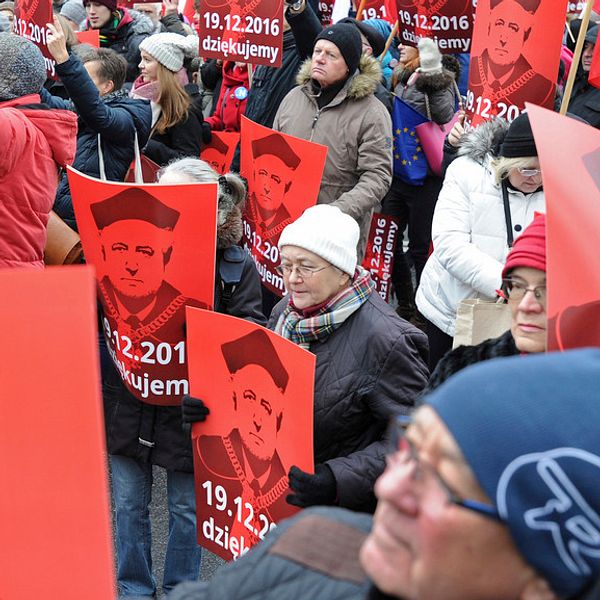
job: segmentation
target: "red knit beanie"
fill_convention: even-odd
[[[546,223],[545,214],[541,213],[535,213],[534,219],[517,239],[507,257],[505,265],[502,274],[502,278],[507,277],[514,268],[521,267],[528,267],[546,271]]]

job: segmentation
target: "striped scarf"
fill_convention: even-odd
[[[354,278],[350,286],[339,293],[323,306],[316,314],[309,317],[303,317],[293,306],[290,300],[278,319],[275,329],[276,333],[302,347],[308,350],[312,342],[324,340],[339,327],[355,312],[361,307],[375,288],[374,284],[368,272],[360,266],[356,270]]]

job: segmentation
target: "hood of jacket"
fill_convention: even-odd
[[[363,54],[360,59],[359,66],[357,72],[349,78],[342,90],[345,90],[345,97],[354,100],[358,100],[373,95],[378,85],[381,81],[382,75],[381,67],[379,61],[371,56]],[[308,57],[301,66],[296,79],[299,85],[306,85],[311,81],[310,70],[312,59]]]
[[[220,183],[223,179],[219,178],[219,193],[217,223],[217,248],[222,249],[230,247],[239,243],[242,237],[243,232],[242,213],[245,202],[245,197],[236,203],[236,197],[228,189],[229,185]],[[247,189],[246,179],[241,178],[243,182]]]
[[[498,118],[483,123],[475,129],[464,136],[461,140],[457,155],[460,156],[467,156],[479,164],[484,165],[488,155],[496,156],[500,146],[506,134],[509,125],[507,121],[503,119]]]
[[[41,104],[40,95],[34,94],[0,103],[0,108],[16,108],[44,135],[51,149],[53,160],[59,165],[64,166],[73,162],[76,149],[77,117],[72,111],[51,109]]]
[[[222,87],[233,87],[247,85],[248,83],[248,74],[247,65],[245,65],[240,69],[234,70],[235,65],[235,61],[226,61],[223,65],[223,74]]]

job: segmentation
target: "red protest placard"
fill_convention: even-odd
[[[47,75],[49,78],[56,79],[55,66],[55,62],[48,50],[46,41],[47,31],[47,24],[52,22],[53,18],[52,0],[19,0],[15,5],[14,9],[15,13],[12,27],[15,33],[24,37],[36,44],[42,53],[46,67]]]
[[[422,36],[434,39],[442,53],[468,53],[471,49],[471,41],[476,0],[396,0],[397,4],[400,38],[403,44],[417,46],[418,41]]]
[[[374,213],[372,217],[365,255],[362,265],[370,273],[379,294],[385,301],[389,302],[391,290],[391,282],[394,260],[394,252],[398,239],[399,227],[396,219],[388,215]]]
[[[185,306],[213,307],[216,235],[217,184],[147,185],[140,186],[96,180],[69,168],[69,183],[86,261],[96,267],[99,298],[104,311],[103,328],[109,352],[126,386],[140,401],[161,405],[176,405],[188,390],[185,330]]]
[[[567,9],[567,15],[575,15],[577,18],[581,14],[586,4],[585,0],[568,0]]]
[[[595,44],[592,59],[588,76],[588,83],[596,88],[600,88],[600,44]]]
[[[253,256],[263,283],[270,291],[283,296],[284,292],[283,279],[275,270],[279,262],[278,240],[283,229],[302,214],[305,209],[316,203],[327,153],[327,147],[278,132],[257,124],[242,116],[241,137],[241,173],[248,181],[249,194],[244,215],[243,243]]]
[[[206,58],[217,58],[275,67],[281,66],[283,37],[283,0],[204,0],[200,4],[199,27],[199,36],[201,41],[200,55]]]
[[[159,165],[143,154],[140,154],[140,163],[142,175],[142,179],[144,183],[156,183],[158,174],[161,167]],[[135,183],[135,158],[131,164],[123,181],[130,183]]]
[[[78,40],[81,44],[87,44],[92,46],[96,48],[100,48],[100,38],[99,40],[100,31],[97,29],[89,29],[91,30],[81,31],[75,32]]]
[[[218,555],[229,560],[238,558],[261,539],[280,520],[293,514],[298,510],[285,501],[289,491],[287,474],[292,464],[313,474],[313,394],[316,356],[270,331],[250,322],[217,313],[189,308],[187,317],[189,341],[189,367],[192,395],[203,399],[211,411],[205,422],[194,424],[192,434],[196,484],[198,543]]]
[[[393,25],[397,17],[397,12],[395,9],[395,2],[389,2],[389,0],[366,0],[365,6],[363,10],[362,17],[363,20],[372,19],[383,19]],[[390,4],[394,6],[390,12]]]
[[[528,104],[528,109],[541,165],[547,209],[547,262],[548,300],[547,305],[548,327],[548,351],[600,345],[600,271],[597,258],[597,241],[600,228],[600,131],[573,119]]]
[[[566,0],[541,0],[535,9],[536,4],[525,0],[479,0],[473,38],[466,109],[466,123],[474,126],[495,116],[511,121],[518,116],[528,102],[549,108],[553,107],[565,18]]]
[[[209,163],[219,174],[224,174],[229,171],[236,149],[240,139],[240,132],[212,132],[212,138],[210,144],[204,145],[201,152],[200,158]]]
[[[318,10],[317,15],[321,23],[325,27],[331,26],[332,22],[333,8],[336,0],[319,0],[318,5]]]
[[[104,600],[115,597],[105,439],[97,351],[96,298],[93,270],[88,267],[53,267],[44,271],[5,269],[0,272],[0,326],[3,334],[0,349],[0,480],[4,489],[0,497],[0,596],[7,600],[29,600],[49,598]]]

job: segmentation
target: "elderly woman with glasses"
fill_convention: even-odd
[[[293,493],[286,498],[290,504],[303,507],[318,504],[335,504],[355,510],[372,511],[376,505],[372,486],[385,467],[384,433],[390,416],[410,413],[417,397],[427,382],[427,339],[423,333],[397,316],[393,309],[379,296],[369,274],[357,264],[358,223],[335,206],[322,204],[307,209],[303,215],[284,229],[279,240],[281,259],[280,270],[288,293],[274,308],[267,327],[315,354],[317,358],[314,395],[314,446],[315,474],[308,474],[293,466],[288,474]],[[184,419],[193,412],[202,420],[200,400],[183,397]]]
[[[502,273],[504,262],[513,243],[533,219],[535,212],[545,212],[545,204],[539,160],[527,113],[519,116],[508,126],[500,119],[482,125],[461,139],[458,156],[449,166],[435,210],[432,226],[433,252],[426,263],[416,297],[417,308],[426,319],[430,350],[430,367],[432,371],[440,359],[452,346],[457,308],[462,300],[472,298],[493,299],[502,282]]]
[[[511,328],[499,337],[486,340],[475,346],[460,346],[449,352],[440,360],[432,374],[423,395],[437,387],[456,372],[472,364],[494,358],[520,354],[522,355],[545,352],[547,332],[546,293],[546,220],[544,214],[537,213],[533,221],[516,241],[508,256],[502,272],[502,287],[498,292],[508,303],[511,314]]]

